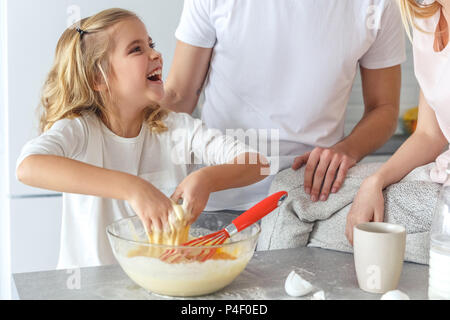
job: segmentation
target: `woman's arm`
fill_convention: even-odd
[[[443,150],[448,143],[439,126],[434,110],[429,106],[421,91],[419,101],[419,109],[418,122],[416,130],[394,154],[373,176],[379,180],[383,189],[388,186],[399,181],[410,172],[416,168],[434,161]]]
[[[91,195],[100,197],[124,200],[128,201],[136,213],[141,218],[148,231],[153,227],[161,229],[167,220],[168,213],[172,210],[172,202],[150,183],[136,176],[122,172],[98,167],[75,160],[59,156],[49,155],[30,155],[23,160],[19,165],[17,169],[17,178],[23,183],[32,186],[61,192]]]
[[[380,222],[384,221],[384,201],[382,190],[388,186],[399,181],[410,172],[414,169],[418,167],[434,161],[448,143],[438,124],[435,113],[427,103],[421,91],[419,102],[419,113],[418,124],[415,132],[411,136],[397,151],[376,173],[364,180],[354,200],[351,208],[347,216],[347,223],[345,233],[350,243],[353,244],[353,227],[361,223],[372,221]]]

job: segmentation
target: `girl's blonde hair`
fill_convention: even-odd
[[[414,28],[422,32],[430,32],[420,28],[416,23],[415,19],[425,19],[431,17],[436,14],[436,12],[440,10],[441,6],[439,2],[435,2],[430,5],[421,6],[414,0],[397,0],[398,4],[400,8],[402,20],[409,38],[412,42],[411,28]]]
[[[65,30],[58,42],[53,65],[48,75],[42,90],[41,105],[40,129],[42,133],[51,128],[56,121],[66,118],[75,118],[81,116],[85,112],[93,112],[101,118],[108,119],[108,113],[105,106],[112,99],[108,83],[108,76],[112,70],[109,60],[109,54],[114,44],[107,29],[124,20],[132,18],[138,18],[135,13],[122,9],[114,8],[102,11],[95,15],[83,19],[71,27]],[[160,132],[167,129],[162,120],[168,114],[167,110],[157,106],[148,106],[144,112],[145,121],[153,131]],[[103,90],[94,90],[100,83],[104,83],[108,89],[106,94]],[[81,34],[77,31],[76,26],[87,33]]]

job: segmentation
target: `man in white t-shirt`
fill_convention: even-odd
[[[326,200],[331,192],[339,190],[349,169],[365,156],[383,145],[393,133],[397,123],[401,76],[400,64],[405,61],[405,41],[398,8],[393,0],[200,0],[185,0],[182,16],[176,32],[177,44],[172,65],[165,87],[166,95],[161,104],[175,111],[192,113],[197,105],[200,93],[204,87],[205,99],[202,110],[202,118],[208,127],[220,129],[225,133],[230,130],[243,129],[243,139],[252,139],[252,134],[257,133],[259,151],[266,151],[279,170],[290,167],[297,169],[306,164],[304,186],[313,201]],[[270,177],[254,185],[212,194],[206,210],[234,209],[245,210],[266,196],[271,182]],[[359,65],[365,109],[364,116],[348,137],[344,137],[344,121],[346,106]]]

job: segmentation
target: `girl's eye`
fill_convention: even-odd
[[[140,46],[138,46],[136,47],[130,51],[130,54],[137,52],[141,52],[142,50]],[[149,43],[149,47],[152,49],[154,49],[156,45],[156,43],[152,42],[153,43]]]
[[[141,51],[141,47],[139,46],[137,47],[135,47],[130,53],[138,52]]]

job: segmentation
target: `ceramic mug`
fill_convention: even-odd
[[[381,222],[369,222],[354,226],[354,257],[356,273],[359,286],[362,290],[373,293],[384,293],[397,288],[399,282],[403,264],[406,241],[406,231],[403,226]]]

